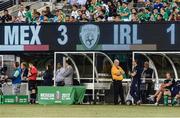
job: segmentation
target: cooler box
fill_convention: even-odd
[[[26,95],[18,95],[18,104],[28,104],[28,96]]]
[[[2,98],[2,104],[15,104],[18,98],[14,95],[3,95]]]
[[[26,95],[3,95],[2,98],[2,104],[28,104],[28,96]]]
[[[0,94],[0,104],[2,104],[2,96]]]

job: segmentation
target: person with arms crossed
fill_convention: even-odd
[[[115,59],[114,62],[113,67],[112,65],[111,72],[113,81],[114,89],[114,103],[115,105],[119,104],[118,97],[119,99],[119,95],[121,99],[121,104],[125,104],[124,98],[123,85],[122,87],[123,74],[125,74],[124,70],[119,66],[119,60]]]

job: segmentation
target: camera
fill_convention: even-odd
[[[1,68],[0,71],[0,75],[6,75],[7,69],[7,67],[5,66]]]
[[[7,82],[7,76],[6,71],[7,73],[7,67],[5,66],[1,68],[0,71],[0,87],[3,83]]]

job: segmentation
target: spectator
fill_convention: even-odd
[[[37,9],[33,9],[32,15],[32,19],[34,19],[35,16],[36,18]]]
[[[46,11],[42,11],[42,13],[40,17],[40,22],[44,22],[44,18],[46,15]]]
[[[156,0],[153,6],[154,9],[158,9],[159,12],[160,10],[163,6],[163,3],[162,5],[161,0]]]
[[[26,12],[25,13],[26,22],[29,23],[31,23],[32,19],[32,14],[30,10],[30,6],[26,6],[25,9]]]
[[[166,21],[163,19],[163,15],[162,14],[158,14],[158,18],[157,21],[159,22]]]
[[[49,23],[50,22],[50,18],[49,20],[48,16],[45,15],[44,18],[43,22],[45,23]]]
[[[180,19],[180,13],[179,9],[176,8],[178,7],[174,7],[170,16],[169,17],[169,21],[179,21]]]
[[[154,9],[150,19],[150,21],[157,21],[158,19],[158,13],[159,15],[158,10],[159,9]]]
[[[59,10],[56,10],[55,13],[55,15],[53,19],[54,22],[58,22]]]
[[[46,14],[49,19],[51,19],[55,16],[51,13],[50,8],[51,7],[46,7]]]
[[[51,65],[47,65],[46,68],[46,70],[43,75],[43,79],[44,81],[43,80],[44,86],[52,86],[53,70]]]
[[[131,15],[130,18],[131,16],[131,21],[138,21],[137,11],[138,10],[134,8],[132,9],[131,10]]]
[[[90,12],[87,10],[85,6],[82,6],[81,10],[82,14],[85,14],[86,18],[88,19],[92,18],[90,16]]]
[[[70,22],[76,22],[76,19],[72,16],[70,16],[69,21]]]
[[[73,16],[76,20],[79,16],[77,6],[78,5],[73,5],[72,8],[71,16]]]
[[[160,9],[160,13],[163,17],[163,20],[166,21],[170,20],[169,19],[169,16],[167,12],[166,13],[164,8],[162,8]]]
[[[108,17],[112,17],[116,15],[116,8],[114,4],[110,1],[106,4],[108,4]]]
[[[42,12],[38,21],[39,13],[36,14],[37,10],[33,10],[33,13],[30,13],[30,9],[25,11],[23,5],[20,5],[20,8],[18,13],[18,17],[14,16],[12,19],[12,22],[17,23],[22,22],[26,22],[26,21],[35,23],[36,21],[38,24],[41,22],[47,23],[52,22],[88,22],[95,21],[93,22],[112,21],[138,21],[142,22],[157,21],[159,22],[164,21],[178,21],[180,20],[180,16],[179,14],[180,8],[177,3],[179,3],[177,1],[157,0],[153,1],[145,0],[138,0],[138,2],[143,2],[143,7],[137,6],[139,7],[132,7],[129,0],[123,0],[123,4],[121,0],[71,0],[68,2],[72,3],[72,9],[70,12],[70,16],[66,16],[63,10],[57,10],[57,12],[53,15],[51,12],[49,7],[46,7],[46,10],[42,11]],[[79,4],[86,1],[86,2],[85,6],[84,3],[81,5]],[[136,4],[137,0],[136,0],[134,4]]]
[[[26,10],[25,12],[24,7],[25,6],[21,5],[20,6],[18,14],[18,18],[20,22],[26,22],[26,16],[25,18],[26,14],[25,16]]]
[[[40,22],[40,13],[38,12],[36,12],[32,20],[33,23],[35,23],[39,24]]]
[[[121,20],[124,21],[130,21],[130,11],[128,7],[128,3],[124,2],[123,2],[120,12],[119,16],[120,15],[121,16]]]
[[[1,19],[2,23],[7,23],[12,22],[12,17],[13,16],[9,15],[8,10],[4,10],[4,14]]]

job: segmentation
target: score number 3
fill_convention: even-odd
[[[60,25],[58,29],[59,33],[60,31],[61,33],[62,38],[58,38],[57,40],[60,45],[65,45],[68,41],[67,31],[67,27],[64,25]]]
[[[171,41],[171,44],[175,44],[175,24],[171,24],[169,28],[167,28],[167,33],[169,33],[170,31],[171,35],[171,39],[170,37]]]

